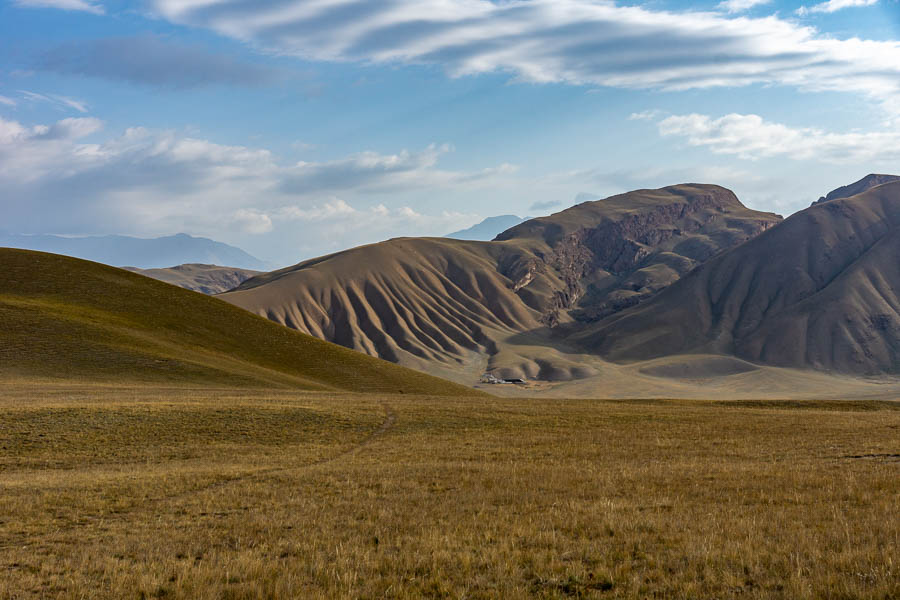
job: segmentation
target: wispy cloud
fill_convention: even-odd
[[[763,18],[731,17],[718,12],[670,12],[589,0],[532,0],[525,2],[493,2],[486,0],[394,0],[379,2],[322,1],[318,2],[258,2],[254,0],[152,0],[157,15],[177,23],[206,28],[270,51],[314,60],[393,64],[424,64],[441,66],[452,76],[505,71],[524,81],[674,90],[773,83],[808,90],[830,90],[859,93],[881,100],[900,113],[900,41],[841,40],[774,15]]]
[[[726,0],[719,3],[718,8],[729,13],[739,13],[747,11],[757,6],[770,4],[773,0]]]
[[[0,95],[0,104],[7,105],[5,106],[15,107],[17,104],[15,100],[11,98],[4,96]]]
[[[241,61],[225,55],[215,54],[199,46],[180,43],[156,36],[145,35],[134,37],[125,37],[69,42],[46,52],[37,59],[35,67],[63,74],[103,78],[159,87],[190,88],[216,84],[229,84],[253,86],[269,84],[283,78],[284,73],[271,67]]]
[[[36,8],[53,8],[74,11],[81,11],[96,14],[105,14],[103,6],[98,3],[85,0],[14,0],[14,4],[21,7]]]
[[[716,118],[699,114],[669,116],[657,123],[659,133],[663,136],[684,138],[689,145],[708,148],[715,154],[732,155],[751,160],[779,157],[798,160],[815,160],[837,164],[895,161],[900,159],[900,131],[834,133],[816,128],[794,128],[783,124],[770,122],[755,114],[731,114]]]
[[[641,120],[650,121],[655,120],[663,114],[662,110],[655,109],[629,114],[628,120]]]
[[[879,0],[828,0],[828,1],[808,7],[802,5],[796,12],[798,15],[803,16],[813,13],[833,13],[847,8],[872,6],[878,3]]]
[[[88,108],[86,103],[82,101],[68,97],[54,94],[44,94],[23,90],[19,90],[19,92],[25,100],[36,102],[45,102],[53,105],[59,108],[69,109],[73,109],[84,114],[88,112]]]

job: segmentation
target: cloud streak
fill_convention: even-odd
[[[268,51],[322,61],[352,61],[371,64],[412,64],[440,66],[453,76],[506,72],[520,80],[643,89],[679,90],[757,84],[777,84],[808,90],[839,90],[863,94],[887,102],[900,96],[900,43],[892,41],[839,40],[775,16],[763,18],[731,17],[715,12],[669,12],[588,0],[533,0],[517,2],[491,2],[487,0],[385,0],[381,2],[338,0],[261,2],[246,0],[152,0],[155,13],[175,23],[208,28]]]
[[[830,14],[848,8],[873,6],[880,0],[828,0],[828,1],[808,7],[804,6],[800,7],[796,12],[799,16],[805,16],[811,13],[825,13]]]
[[[82,113],[87,113],[88,109],[87,104],[83,101],[68,97],[54,94],[43,94],[20,89],[19,92],[24,99],[31,102],[41,102],[50,104],[60,109],[70,109]]]
[[[78,11],[87,12],[100,15],[106,13],[101,4],[84,0],[14,0],[14,4],[21,7],[30,8],[52,8],[73,11]]]
[[[728,0],[721,2],[718,6],[718,8],[729,13],[738,13],[747,11],[757,6],[769,4],[773,1],[771,0]]]
[[[283,78],[283,73],[270,67],[244,62],[222,55],[214,54],[198,46],[179,43],[155,36],[145,35],[134,37],[125,37],[69,42],[46,52],[37,59],[35,66],[40,69],[67,75],[94,77],[117,81],[125,81],[144,85],[182,89],[221,84],[256,86],[272,84]]]

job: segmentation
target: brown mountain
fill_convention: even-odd
[[[821,197],[815,204],[843,198],[848,198],[864,192],[876,186],[900,180],[900,176],[881,174],[870,174],[860,180],[851,184],[835,189],[825,196]]]
[[[510,376],[562,380],[596,375],[596,369],[580,360],[557,332],[603,318],[644,301],[720,251],[750,239],[781,221],[780,216],[749,210],[727,189],[710,185],[689,184],[654,190],[642,190],[585,203],[547,217],[529,220],[499,235],[493,243],[431,238],[400,238],[307,261],[292,267],[254,277],[220,298],[287,326],[392,361],[467,381],[486,367]]]
[[[167,268],[149,269],[141,269],[134,267],[123,267],[127,270],[190,290],[210,295],[222,293],[235,288],[248,279],[261,273],[260,271],[213,265],[190,263]]]
[[[630,311],[609,317],[572,337],[590,351],[616,361],[641,361],[658,357],[696,353],[733,355],[752,362],[785,367],[802,367],[856,374],[897,373],[900,365],[900,181],[877,186],[851,198],[830,200],[789,217],[785,222],[754,239],[712,259],[650,301]]]

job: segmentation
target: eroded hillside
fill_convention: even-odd
[[[578,358],[557,331],[597,320],[648,299],[715,254],[750,239],[781,221],[780,216],[746,209],[728,189],[710,185],[684,185],[654,190],[640,190],[598,201],[587,202],[547,217],[530,220],[503,233],[493,243],[424,238],[403,238],[341,252],[250,279],[221,298],[302,332],[399,363],[444,374],[496,369],[510,375],[553,380],[589,377],[597,372]]]
[[[777,227],[746,244],[715,257],[646,304],[620,315],[615,315],[575,335],[573,339],[591,351],[616,361],[632,361],[689,353],[711,353],[733,355],[756,363],[858,374],[897,373],[900,365],[900,181],[874,187],[852,198],[827,201],[796,214]]]

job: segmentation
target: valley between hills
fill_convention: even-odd
[[[489,242],[431,238],[401,238],[254,275],[218,297],[182,288],[233,282],[233,269],[193,264],[145,274],[42,251],[0,248],[0,568],[0,598],[286,599],[303,598],[891,598],[898,597],[898,501],[897,265],[900,183],[880,183],[849,198],[830,199],[787,219],[747,209],[725,188],[698,184],[632,192],[521,223]],[[484,370],[528,379],[527,386],[476,384]]]

